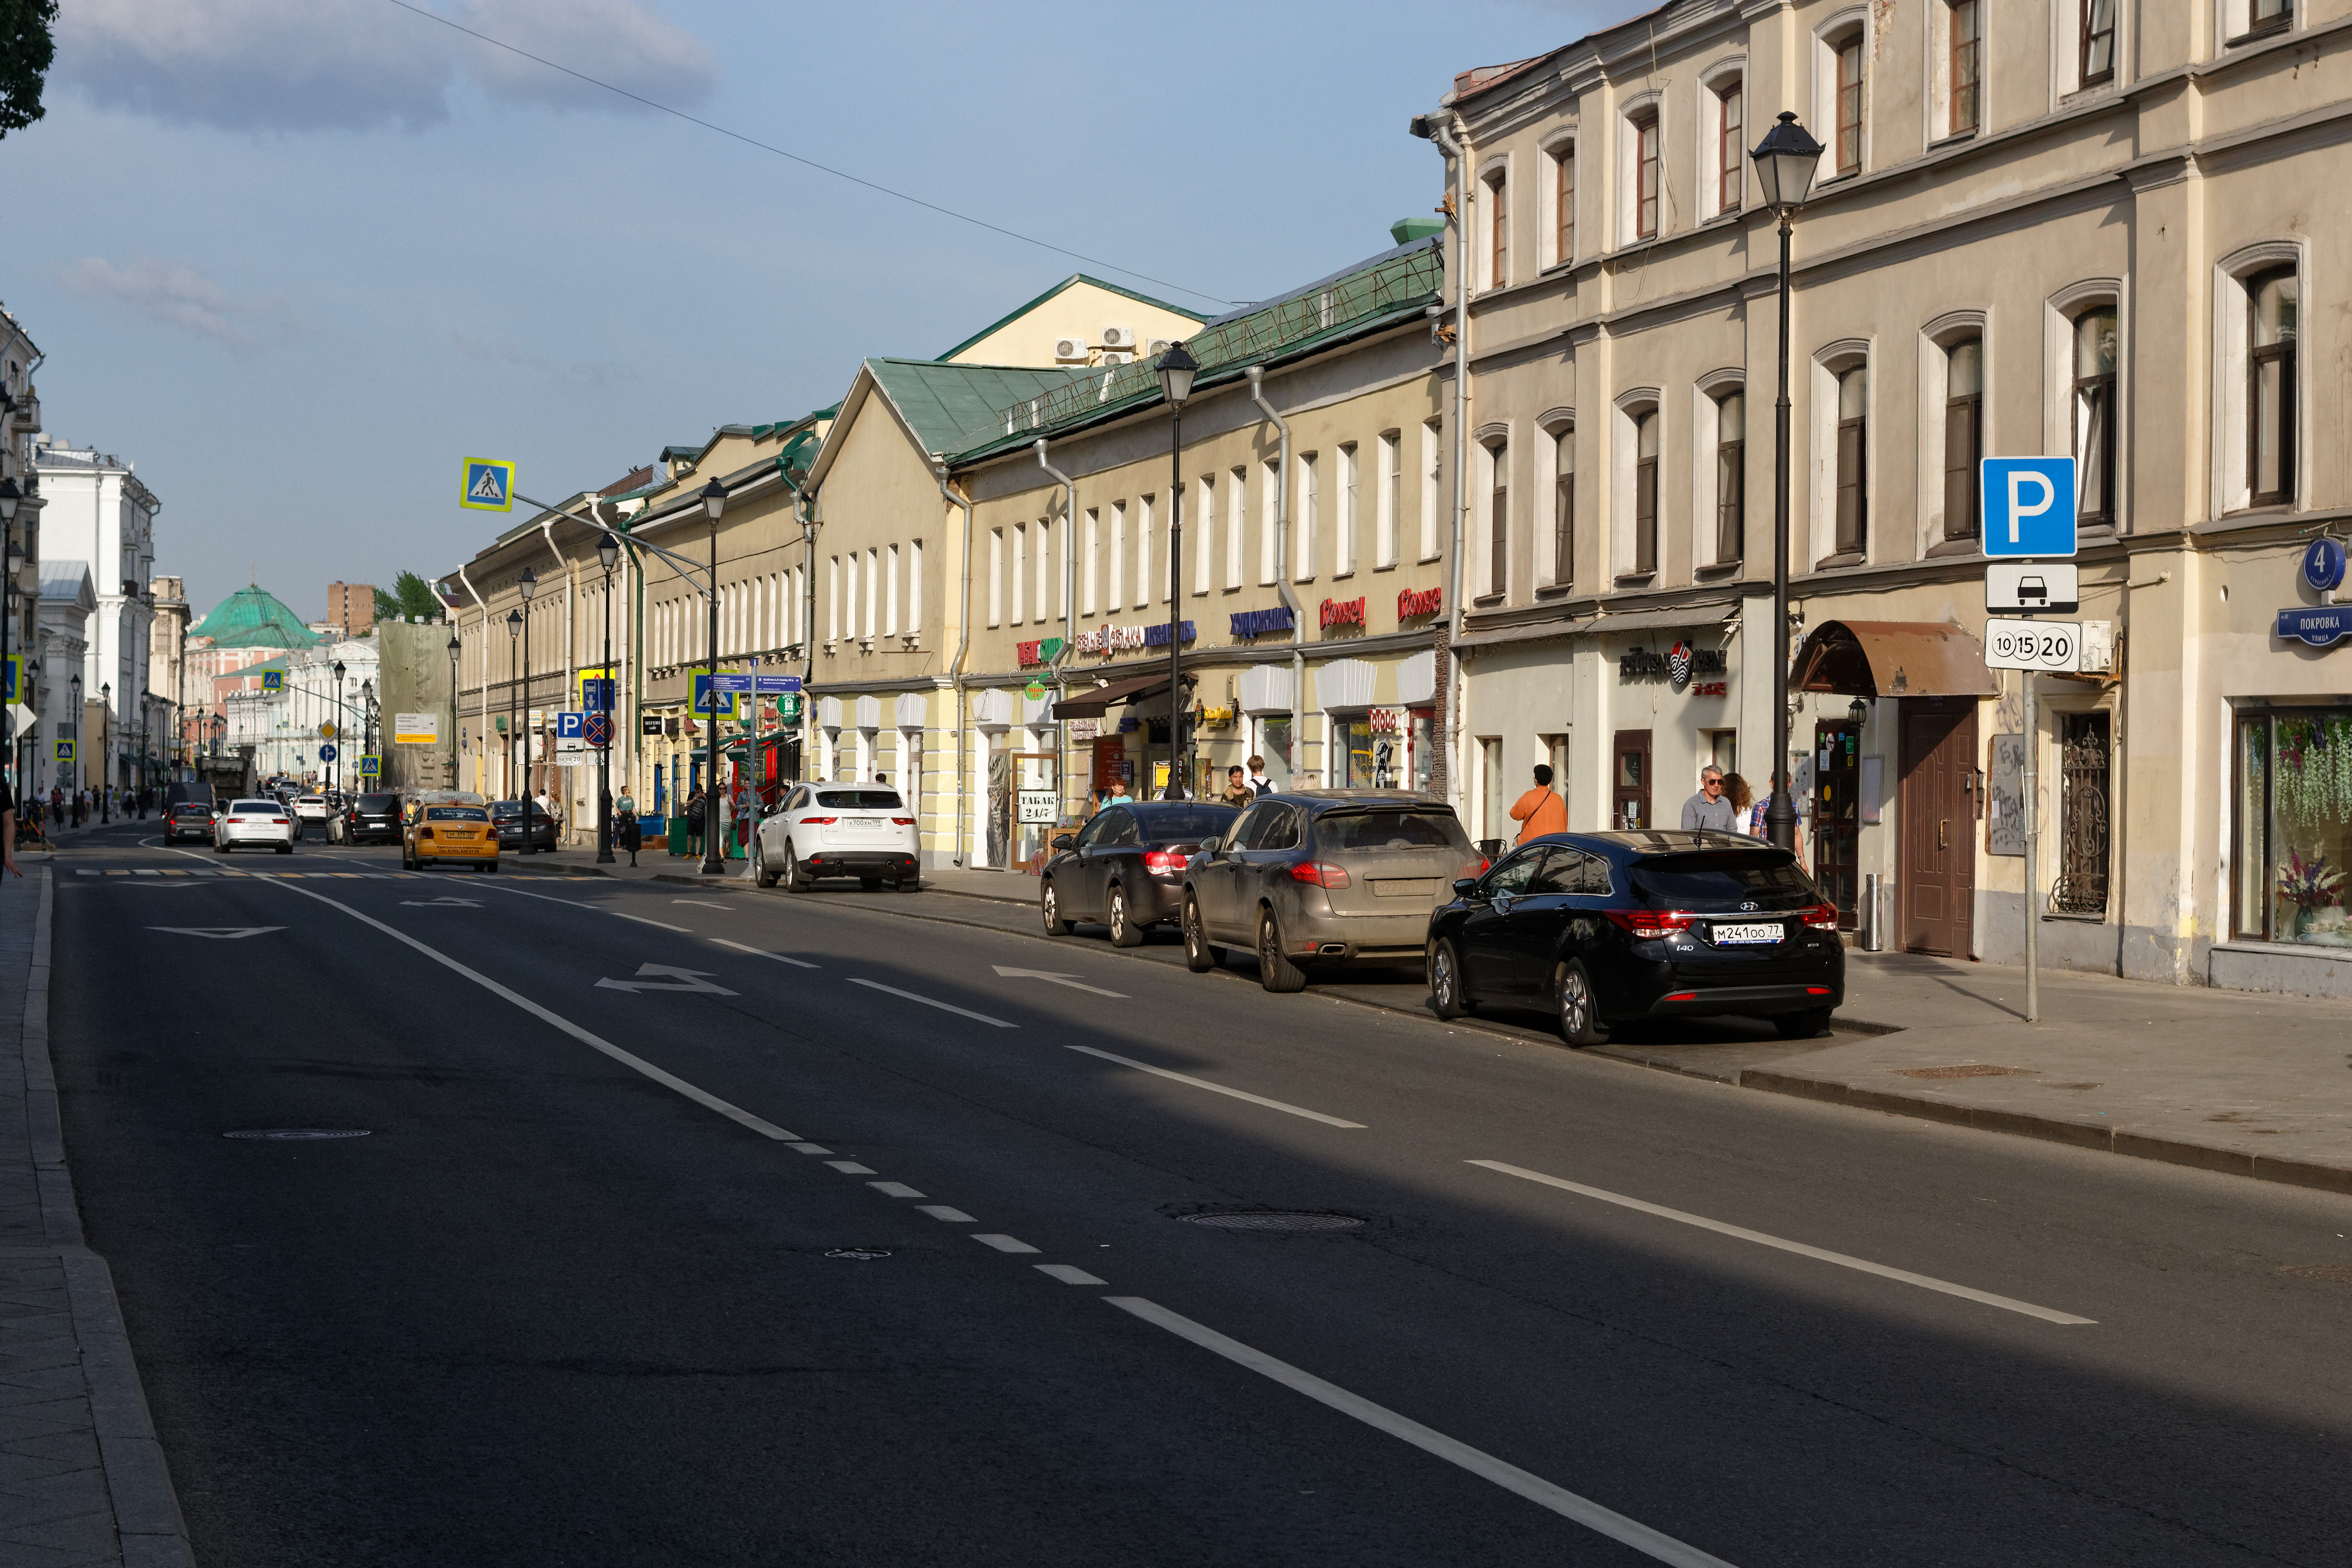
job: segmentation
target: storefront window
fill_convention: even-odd
[[[2333,947],[2352,947],[2352,925],[2344,903],[2352,888],[2352,713],[2286,710],[2240,716],[2236,758],[2235,934],[2244,937]]]
[[[1433,734],[1434,710],[1423,708],[1409,710],[1409,746],[1412,788],[1418,793],[1429,794],[1433,792]]]
[[[1375,766],[1374,740],[1368,714],[1333,715],[1330,721],[1331,743],[1339,750],[1339,783],[1341,787],[1357,788],[1373,787]]]
[[[1291,774],[1288,758],[1290,722],[1287,717],[1267,717],[1257,721],[1258,736],[1256,753],[1264,758],[1266,777],[1278,789],[1288,789]]]

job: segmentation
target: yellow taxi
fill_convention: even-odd
[[[403,869],[423,870],[434,863],[464,862],[493,874],[498,870],[499,848],[496,832],[483,798],[470,792],[432,791],[422,794],[411,807],[403,829]]]

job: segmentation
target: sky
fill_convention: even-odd
[[[553,502],[727,425],[787,420],[836,401],[866,355],[934,355],[1077,269],[1212,312],[1322,276],[1386,247],[1392,220],[1428,213],[1443,193],[1442,160],[1405,129],[1465,68],[1536,55],[1643,8],[1642,0],[1476,0],[987,5],[868,0],[855,5],[673,0],[64,0],[44,120],[0,140],[0,180],[20,195],[0,258],[0,297],[47,356],[36,377],[49,435],[126,458],[161,499],[155,573],[184,576],[198,614],[251,579],[319,619],[329,583],[452,572],[509,520],[457,507],[465,456],[515,459],[519,491]],[[1090,258],[1084,261],[916,206],[640,104],[457,31],[436,16],[812,161]]]

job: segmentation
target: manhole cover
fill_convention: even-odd
[[[227,1139],[244,1141],[315,1141],[361,1138],[371,1135],[369,1130],[304,1128],[286,1128],[232,1131],[223,1134]]]
[[[1998,1076],[2031,1074],[2037,1070],[1984,1064],[1962,1064],[1958,1065],[1901,1070],[1901,1076],[1927,1079],[1952,1079]]]
[[[1311,1232],[1334,1231],[1360,1227],[1365,1222],[1359,1217],[1339,1214],[1288,1212],[1206,1212],[1178,1216],[1187,1223],[1230,1230],[1255,1232]]]
[[[2292,1277],[2320,1279],[2341,1283],[2352,1284],[2352,1264],[2328,1263],[2284,1267],[2278,1272]]]
[[[871,1260],[889,1258],[893,1255],[887,1249],[858,1247],[841,1247],[828,1250],[824,1256],[831,1258],[860,1260]]]

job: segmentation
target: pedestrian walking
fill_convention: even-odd
[[[16,800],[13,784],[5,773],[0,773],[0,866],[4,866],[6,871],[21,879],[22,873],[16,860]]]
[[[704,791],[698,787],[692,791],[684,807],[688,824],[687,836],[690,854],[698,858],[701,855],[707,815],[707,798]]]
[[[1255,792],[1251,789],[1247,782],[1242,765],[1229,767],[1225,792],[1219,797],[1223,804],[1238,808],[1247,805],[1255,798]]]
[[[636,856],[642,843],[642,828],[632,800],[625,794],[622,798],[625,803],[618,810],[615,824],[616,836],[620,846],[629,856],[629,863],[633,868],[637,864]]]
[[[1710,830],[1728,833],[1737,830],[1733,805],[1724,795],[1724,773],[1720,768],[1709,764],[1702,770],[1700,790],[1684,804],[1680,826],[1686,830]]]
[[[1761,806],[1754,797],[1752,789],[1740,774],[1727,774],[1724,782],[1726,797],[1731,804],[1734,813],[1735,831],[1749,837],[1761,837]]]
[[[1568,831],[1568,822],[1563,797],[1551,788],[1555,771],[1547,764],[1536,764],[1532,771],[1533,785],[1510,807],[1509,817],[1523,824],[1517,842],[1523,843],[1543,835]]]
[[[1276,793],[1276,784],[1265,775],[1265,763],[1262,755],[1253,754],[1246,760],[1249,770],[1248,786],[1255,795],[1263,795]]]

